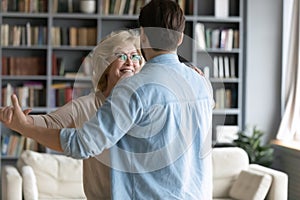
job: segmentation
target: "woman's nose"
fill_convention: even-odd
[[[133,65],[133,63],[130,57],[127,57],[127,61],[126,59],[125,64],[129,65]]]

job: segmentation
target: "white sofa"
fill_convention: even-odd
[[[86,199],[83,189],[82,172],[82,161],[74,159],[61,155],[42,153],[26,150],[21,155],[17,162],[17,168],[10,166],[4,166],[2,170],[2,200],[22,200],[22,195],[25,200],[48,200],[52,199],[71,200],[79,200]]]
[[[23,195],[25,200],[46,199],[85,199],[82,183],[82,162],[79,160],[75,160],[64,156],[45,154],[29,151],[24,151],[18,161],[18,169],[12,166],[4,166],[2,174],[2,200],[21,200]],[[227,147],[223,148],[214,148],[212,152],[213,164],[213,196],[214,200],[243,199],[252,199],[257,200],[261,199],[274,200],[287,200],[288,182],[288,178],[285,173],[261,166],[249,163],[247,155],[245,151],[236,147]]]

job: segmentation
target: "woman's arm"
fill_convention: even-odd
[[[13,113],[9,112],[1,112],[2,118],[4,117],[6,120],[3,121],[4,125],[13,130],[18,132],[22,135],[26,137],[29,137],[34,139],[41,144],[57,151],[63,152],[62,151],[62,150],[60,142],[60,130],[58,129],[49,129],[35,126],[29,122],[28,121],[26,116],[19,105],[18,99],[16,95],[12,95],[11,98],[13,107],[10,107],[13,109]],[[8,114],[8,116],[5,115]]]
[[[96,112],[101,105],[104,100],[104,96],[99,92],[95,93],[91,93],[88,95],[77,98],[68,103],[54,111],[48,114],[42,115],[31,115],[34,122],[34,125],[42,127],[59,129],[62,128],[68,128],[81,127],[84,122],[89,120]]]

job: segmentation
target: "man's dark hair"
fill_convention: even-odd
[[[139,25],[143,27],[146,34],[149,40],[151,47],[155,50],[176,50],[179,39],[184,30],[185,26],[185,19],[184,14],[182,10],[178,4],[174,1],[170,0],[152,0],[151,2],[144,6],[141,10],[139,17]]]

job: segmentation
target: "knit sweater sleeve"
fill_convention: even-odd
[[[96,112],[98,108],[103,104],[104,98],[101,93],[91,93],[86,96],[80,97],[68,103],[54,111],[48,114],[42,115],[31,115],[34,121],[34,125],[49,128],[59,128],[57,129],[66,128],[70,128],[81,127],[83,123],[92,117]]]

